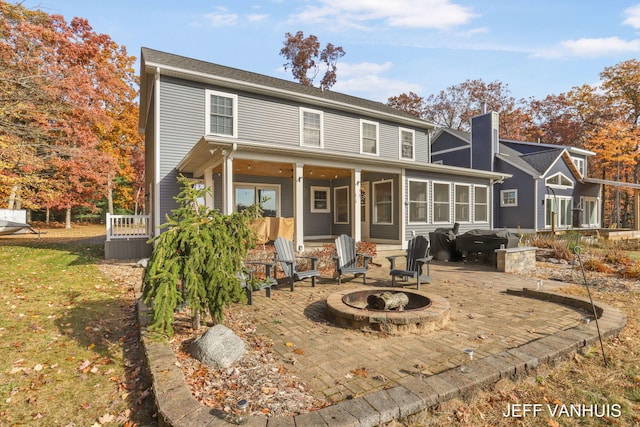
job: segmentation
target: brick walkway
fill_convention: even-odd
[[[449,303],[451,311],[449,323],[441,330],[419,335],[390,336],[374,332],[365,332],[335,327],[325,320],[326,298],[332,293],[347,289],[363,289],[362,278],[348,279],[340,286],[332,278],[321,278],[314,289],[309,281],[298,282],[293,293],[286,285],[273,288],[271,298],[267,298],[263,292],[255,292],[253,306],[238,306],[256,325],[258,333],[272,338],[274,351],[285,360],[296,360],[289,368],[318,396],[335,402],[399,384],[407,377],[419,372],[427,375],[436,374],[459,365],[467,358],[462,350],[472,348],[477,359],[498,353],[575,326],[583,319],[583,313],[565,306],[504,293],[507,288],[538,287],[537,280],[531,277],[506,274],[484,266],[437,262],[431,268],[433,284],[423,285],[421,289],[445,298]],[[382,266],[373,268],[368,275],[367,286],[390,287],[387,260],[380,258],[376,261]],[[542,281],[542,289],[551,290],[560,286],[558,282]],[[406,287],[415,290],[415,285]]]

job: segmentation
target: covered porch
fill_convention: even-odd
[[[263,241],[274,240],[282,229],[283,237],[293,240],[296,250],[303,251],[307,242],[332,240],[337,235],[348,234],[358,241],[364,240],[384,244],[402,245],[404,204],[400,204],[403,168],[363,156],[360,160],[347,162],[338,154],[297,148],[295,155],[289,150],[258,145],[212,142],[202,138],[179,165],[177,171],[199,181],[201,185],[214,189],[203,202],[206,206],[217,209],[225,214],[241,210],[255,203],[260,204],[270,231]],[[275,234],[273,224],[277,224]]]

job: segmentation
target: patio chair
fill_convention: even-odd
[[[247,270],[240,273],[241,284],[245,291],[248,305],[253,305],[253,293],[264,289],[267,297],[271,298],[271,286],[278,284],[275,278],[275,264],[270,262],[248,261],[244,263],[247,268]],[[258,273],[257,269],[264,269],[264,273]],[[259,275],[260,280],[253,280]]]
[[[423,236],[417,236],[409,241],[407,250],[405,255],[398,255],[385,257],[390,261],[390,274],[392,278],[392,286],[395,286],[396,281],[396,277],[400,277],[405,281],[414,277],[417,281],[417,289],[420,289],[421,283],[431,283],[430,270],[430,264],[433,257],[429,253],[429,241]],[[404,268],[396,268],[395,261],[397,257],[405,257],[406,261]],[[422,275],[422,267],[426,264],[427,268],[427,275]]]
[[[290,282],[290,288],[293,293],[294,289],[294,282],[311,278],[313,288],[316,284],[316,279],[320,274],[317,269],[318,258],[309,256],[296,256],[294,248],[293,242],[280,236],[274,242],[275,252],[276,250],[275,262],[281,265],[285,278]],[[306,259],[310,264],[309,268],[302,270],[299,265],[300,259]]]
[[[340,285],[343,274],[354,274],[354,277],[362,273],[363,280],[363,284],[366,284],[366,277],[368,266],[371,257],[372,256],[356,252],[356,244],[355,240],[344,233],[335,239],[336,253],[332,257],[335,263],[335,269]]]

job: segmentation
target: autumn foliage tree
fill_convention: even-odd
[[[508,86],[498,81],[487,83],[480,79],[468,80],[458,85],[453,85],[435,95],[430,95],[424,98],[412,92],[388,98],[388,105],[444,127],[457,130],[470,131],[471,118],[482,113],[484,109],[500,113],[500,131],[502,136],[509,139],[517,139],[522,136],[528,119],[523,101],[517,101],[511,96]]]
[[[118,157],[122,145],[140,145],[140,139],[114,131],[124,111],[137,111],[133,57],[127,55],[125,48],[118,45],[106,35],[96,33],[85,19],[75,18],[68,23],[61,15],[53,15],[0,1],[0,146],[0,193],[6,206],[66,210],[68,227],[71,209],[78,206],[94,207],[97,200],[106,196],[116,176],[126,169],[121,166],[130,160]]]
[[[324,64],[326,68],[325,72],[318,86],[323,89],[329,89],[337,82],[337,61],[345,55],[343,48],[329,43],[320,51],[320,43],[315,35],[310,35],[305,37],[303,31],[299,31],[294,35],[287,32],[285,35],[284,47],[280,50],[280,55],[286,59],[284,66],[285,70],[291,69],[294,78],[304,85],[313,86],[314,82],[320,71],[320,64]]]

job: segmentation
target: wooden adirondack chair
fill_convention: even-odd
[[[429,241],[423,236],[417,236],[409,241],[408,248],[405,255],[398,255],[385,257],[390,261],[390,274],[392,277],[392,286],[395,286],[395,278],[400,277],[405,281],[409,278],[413,278],[417,279],[417,289],[420,289],[421,283],[431,283],[430,270],[430,264],[433,257],[429,253]],[[395,263],[395,259],[404,256],[406,259],[405,269],[396,268]],[[422,268],[425,263],[427,267],[427,275],[422,275]]]
[[[267,297],[271,298],[271,286],[276,285],[277,281],[275,278],[275,264],[270,262],[248,261],[244,263],[248,271],[240,273],[241,281],[247,297],[248,306],[253,304],[253,292],[264,289]],[[256,270],[263,267],[264,271],[264,278],[257,282],[258,288],[251,287],[252,283],[255,285],[255,283],[252,279],[256,276]]]
[[[320,274],[317,269],[318,257],[302,256],[296,256],[294,248],[293,242],[280,236],[274,241],[274,245],[276,252],[275,262],[280,264],[281,267],[285,276],[290,282],[291,291],[294,291],[294,283],[297,281],[301,281],[307,278],[311,278],[313,288],[316,284],[316,279]],[[305,270],[299,270],[298,263],[299,259],[307,259],[310,263],[310,268]]]
[[[339,284],[341,284],[342,276],[344,274],[363,274],[363,284],[366,284],[366,277],[368,266],[371,256],[369,255],[358,253],[356,251],[356,244],[355,240],[346,234],[343,234],[335,239],[336,249],[336,253],[332,257],[335,263],[335,269],[338,276]],[[362,263],[358,263],[359,259],[361,259]]]

